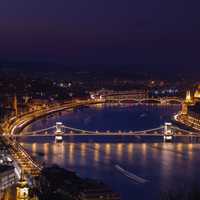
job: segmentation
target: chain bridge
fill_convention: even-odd
[[[72,127],[62,124],[62,122],[57,122],[55,125],[50,127],[30,132],[25,132],[18,134],[12,135],[16,137],[27,136],[42,136],[40,137],[49,136],[55,136],[74,135],[132,135],[145,136],[145,135],[160,136],[200,136],[198,132],[194,132],[182,129],[176,126],[174,126],[170,123],[166,123],[162,126],[156,128],[140,131],[130,131],[126,132],[122,131],[113,132],[108,130],[106,131],[98,131],[85,130]]]

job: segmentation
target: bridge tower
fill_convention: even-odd
[[[16,200],[29,200],[29,187],[27,181],[22,177],[19,181],[16,188]]]
[[[171,141],[173,138],[173,136],[172,123],[168,122],[166,122],[164,126],[164,141]]]
[[[63,140],[63,135],[62,137],[63,133],[62,129],[63,125],[62,122],[56,122],[56,127],[55,138],[55,142],[62,142]]]

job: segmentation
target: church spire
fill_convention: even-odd
[[[13,105],[15,113],[15,116],[18,117],[18,106],[16,93],[13,100]]]
[[[188,91],[187,90],[186,95],[185,103],[192,103],[192,99],[190,91]]]

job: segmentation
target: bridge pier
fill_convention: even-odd
[[[164,142],[168,141],[172,141],[173,139],[173,138],[172,123],[166,122],[164,126]]]
[[[56,122],[56,126],[55,139],[56,144],[58,142],[62,142],[63,140],[63,133],[62,129],[63,125],[62,122]]]

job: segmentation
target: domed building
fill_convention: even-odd
[[[200,85],[199,85],[197,90],[195,91],[194,96],[194,100],[196,101],[200,101]]]
[[[186,93],[186,97],[184,102],[182,104],[182,109],[181,113],[184,115],[188,114],[188,107],[193,104],[193,99],[192,99],[190,91],[187,91]]]
[[[198,86],[198,89],[194,92],[194,96],[192,98],[190,91],[187,91],[186,96],[186,98],[182,105],[182,110],[178,117],[178,120],[185,124],[194,128],[200,130],[200,86]]]

